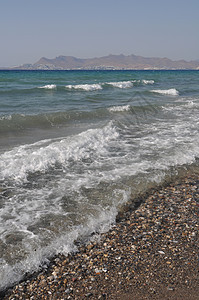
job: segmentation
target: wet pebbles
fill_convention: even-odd
[[[154,190],[143,199],[144,200],[135,211],[128,210],[118,215],[118,221],[109,232],[102,235],[100,239],[92,242],[86,246],[80,246],[78,253],[71,254],[67,257],[60,255],[53,259],[49,267],[38,274],[22,282],[6,292],[4,299],[137,299],[198,299],[199,291],[199,236],[198,232],[199,226],[198,220],[199,216],[199,177],[191,175],[165,187]]]

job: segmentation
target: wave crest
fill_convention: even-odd
[[[174,88],[166,90],[151,90],[151,92],[165,95],[170,95],[175,96],[179,95],[179,92]]]
[[[154,80],[142,80],[142,83],[145,84],[154,84]]]
[[[49,168],[53,167],[57,164],[61,164],[63,167],[68,165],[69,161],[74,161],[74,163],[83,159],[91,159],[92,153],[99,154],[106,152],[106,147],[108,143],[119,135],[112,123],[112,121],[103,128],[97,129],[90,129],[75,136],[69,138],[54,140],[45,140],[32,144],[19,146],[10,151],[3,153],[0,157],[0,169],[1,173],[0,180],[12,179],[19,183],[26,182],[29,173],[42,172],[46,172]]]
[[[68,89],[73,90],[71,89],[83,90],[88,91],[101,90],[102,88],[103,87],[99,84],[82,84],[78,85],[66,85],[65,87]]]
[[[118,82],[108,82],[105,84],[111,85],[111,86],[123,89],[124,88],[129,88],[133,86],[133,85],[132,81],[120,81]]]
[[[130,105],[125,105],[123,106],[114,106],[107,109],[111,112],[118,112],[129,111],[130,109]]]
[[[45,89],[56,89],[57,86],[54,84],[47,84],[49,85],[45,85],[38,88]]]

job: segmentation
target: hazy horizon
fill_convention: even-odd
[[[106,57],[110,55],[118,56],[119,57],[121,55],[125,55],[122,53],[118,54],[112,53],[106,55],[97,57],[98,56],[88,57],[89,58],[81,57],[76,57],[72,55],[62,55],[62,54],[55,57],[44,57],[44,56],[39,58],[38,60],[31,63],[27,62],[23,64],[12,66],[1,66],[0,64],[0,69],[4,69],[5,70],[6,68],[11,69],[16,67],[20,67],[27,64],[28,65],[33,65],[39,61],[39,60],[43,58],[51,60],[51,59],[55,59],[61,56],[66,57],[73,57],[79,59],[90,59],[101,58]],[[139,54],[135,56],[139,56],[145,58],[157,58],[162,59],[166,58],[171,59],[168,57],[158,57],[140,56]],[[171,60],[175,62],[182,60],[189,62],[194,61],[199,62],[199,60],[191,60],[189,61],[182,58],[182,59]],[[136,55],[132,53],[133,54],[128,54],[124,56],[127,56]]]
[[[199,21],[198,16],[199,6],[199,2],[195,0],[188,1],[169,0],[163,4],[156,0],[148,1],[144,0],[139,3],[133,0],[122,0],[96,1],[86,0],[83,2],[79,0],[74,1],[70,0],[48,0],[27,2],[26,0],[18,0],[16,3],[11,0],[2,1],[0,15],[1,35],[0,67],[9,67],[18,66],[27,63],[33,64],[42,57],[53,58],[61,55],[82,58],[102,57],[111,54],[118,55],[120,54],[129,55],[133,54],[145,57],[158,57],[162,58],[166,57],[172,60],[182,60],[190,61],[199,59],[199,42],[198,35]]]

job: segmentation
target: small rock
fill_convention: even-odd
[[[76,282],[77,280],[76,276],[75,278],[74,276],[72,279],[73,282]]]
[[[154,295],[156,292],[157,291],[153,288],[150,288],[150,290]]]
[[[92,246],[91,244],[87,246],[88,251],[89,250],[93,248],[93,244]]]
[[[98,276],[102,271],[98,269],[95,269],[95,272]]]
[[[95,281],[95,278],[93,277],[91,277],[91,281]]]
[[[65,290],[66,295],[67,294],[71,294],[69,293],[71,292],[69,288]]]
[[[90,297],[94,294],[90,293],[88,293],[84,295],[86,296],[84,297]]]
[[[174,288],[172,287],[168,287],[166,288],[170,291],[174,291]]]
[[[57,276],[57,272],[55,271],[51,273],[53,274],[52,275],[56,278]]]
[[[103,300],[101,299],[106,299],[106,294],[103,294],[99,296],[98,299]]]

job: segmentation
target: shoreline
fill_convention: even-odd
[[[143,203],[138,199],[135,210],[127,207],[118,215],[117,222],[108,232],[101,235],[99,240],[92,241],[88,245],[79,247],[79,251],[66,256],[60,255],[53,259],[47,269],[43,269],[40,273],[34,274],[7,291],[2,299],[111,299],[177,299],[190,300],[198,299],[199,289],[198,283],[199,277],[199,236],[198,232],[199,226],[199,175],[187,173],[185,177],[146,193]]]

